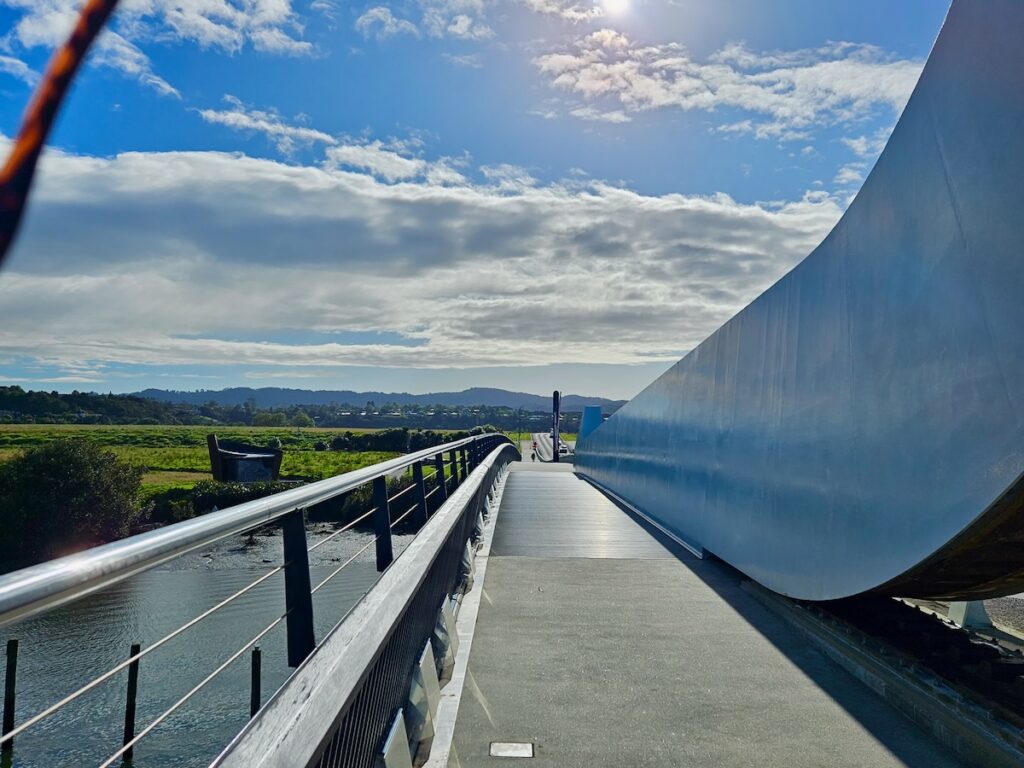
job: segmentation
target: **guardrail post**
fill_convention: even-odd
[[[464,447],[460,449],[459,454],[461,465],[462,475],[463,479],[467,478],[469,473],[468,468],[468,449]]]
[[[312,598],[304,515],[305,509],[299,509],[284,516],[282,522],[284,552],[285,598],[287,616],[286,621],[288,666],[298,667],[315,647]]]
[[[251,681],[250,704],[250,717],[254,717],[258,711],[261,705],[261,659],[262,653],[260,647],[257,645],[253,647],[251,657]]]
[[[6,735],[14,729],[15,713],[15,700],[17,665],[19,641],[12,638],[7,641],[6,650],[6,670],[4,692],[2,727],[0,735]],[[5,761],[9,761],[13,752],[13,739],[4,743],[0,751]]]
[[[378,572],[382,572],[393,562],[393,552],[391,536],[391,524],[387,491],[386,477],[382,476],[374,479],[373,484],[373,502],[375,509],[373,517],[376,536],[376,556]]]
[[[128,665],[128,675],[122,746],[126,745],[135,738],[135,727],[139,664],[139,658],[134,658]],[[133,759],[134,747],[129,747],[122,754],[123,764],[130,764]],[[136,643],[130,646],[130,657],[136,657],[141,652],[141,645]]]
[[[439,453],[434,456],[436,475],[438,482],[439,494],[440,498],[438,504],[438,508],[447,500],[447,491],[445,473],[445,466],[443,457],[443,453]]]
[[[450,462],[452,466],[452,476],[455,480],[455,486],[457,487],[460,483],[460,475],[458,459],[458,451],[454,448],[449,454]]]
[[[417,505],[417,511],[415,518],[418,528],[426,523],[429,515],[429,511],[427,506],[426,491],[422,463],[418,462],[413,465],[413,481],[416,487],[415,493]]]

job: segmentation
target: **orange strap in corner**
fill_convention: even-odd
[[[55,52],[41,81],[35,91],[10,154],[0,174],[0,264],[1,266],[14,240],[27,200],[38,160],[59,108],[88,49],[113,12],[119,0],[88,0],[82,9],[75,27],[67,42]]]

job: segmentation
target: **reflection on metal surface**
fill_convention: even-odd
[[[399,709],[396,714],[376,760],[376,768],[413,768],[409,749],[407,732],[404,721],[403,710]]]
[[[582,414],[577,439],[581,440],[590,434],[601,425],[603,419],[602,408],[599,406],[584,406]]]
[[[955,0],[920,81],[879,162],[839,224],[811,255],[577,446],[576,469],[617,493],[678,536],[717,555],[773,590],[810,600],[836,598],[871,590],[908,596],[979,598],[1024,590],[1024,300],[1024,217],[1020,213],[1024,169],[1024,4],[1015,0]]]

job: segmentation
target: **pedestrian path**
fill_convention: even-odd
[[[935,768],[958,765],[914,726],[812,646],[801,635],[740,588],[742,576],[715,560],[700,560],[661,541],[565,465],[513,464],[498,513],[449,765],[464,768],[496,765],[508,759],[490,757],[492,741],[534,745],[530,765],[559,767],[738,766],[832,767],[917,766]]]

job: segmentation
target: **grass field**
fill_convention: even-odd
[[[175,489],[189,489],[198,481],[211,478],[206,436],[213,429],[199,426],[13,425],[0,425],[0,461],[8,459],[27,448],[64,438],[81,438],[96,442],[111,449],[121,457],[148,469],[143,479],[144,495],[150,497]],[[352,452],[314,451],[314,443],[347,432],[370,432],[374,430],[269,428],[251,427],[216,428],[218,438],[263,445],[273,438],[280,439],[284,452],[281,473],[283,479],[319,480],[383,461],[398,454],[378,451]]]
[[[317,440],[326,439],[346,432],[367,433],[377,431],[372,429],[312,428],[228,427],[190,426],[35,424],[22,425],[0,424],[0,450],[28,447],[59,438],[82,437],[110,447],[206,447],[206,434],[214,432],[222,439],[262,444],[275,437],[281,440],[283,446],[311,450]]]

